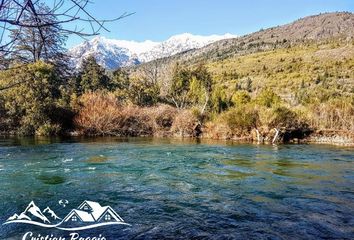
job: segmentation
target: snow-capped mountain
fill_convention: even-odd
[[[236,36],[231,34],[219,35],[203,36],[193,35],[185,32],[184,34],[176,35],[162,42],[155,42],[148,40],[143,42],[109,39],[99,36],[78,45],[69,50],[72,60],[77,68],[81,66],[82,60],[91,55],[95,57],[99,64],[108,69],[112,70],[120,67],[136,65],[140,63],[146,62],[157,59],[170,56],[193,49],[201,48],[207,45],[220,40],[230,38],[235,38]]]

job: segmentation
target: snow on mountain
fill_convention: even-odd
[[[236,36],[230,34],[220,35],[202,36],[194,35],[187,33],[183,33],[185,34],[176,35],[163,42],[160,43],[152,48],[151,50],[144,52],[139,55],[139,59],[143,62],[148,62],[160,58],[171,56],[188,50],[201,48],[207,45],[220,40],[230,38],[235,38]]]
[[[109,39],[99,36],[78,45],[69,50],[73,62],[77,68],[81,66],[82,60],[91,55],[95,57],[99,64],[108,69],[112,70],[120,67],[136,65],[140,63],[149,61],[169,56],[193,49],[197,49],[219,40],[230,38],[234,38],[237,36],[230,34],[205,36],[193,35],[185,32],[184,34],[176,35],[162,42],[155,42],[148,40],[143,42]]]

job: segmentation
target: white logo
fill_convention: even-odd
[[[99,203],[85,200],[77,209],[72,209],[63,219],[56,215],[56,214],[51,208],[47,207],[42,212],[40,208],[36,206],[32,200],[23,213],[12,215],[3,225],[17,223],[30,224],[48,228],[54,228],[67,231],[76,231],[94,228],[109,225],[125,225],[132,226],[127,223],[109,206],[101,206]],[[69,202],[66,200],[62,200],[58,203],[64,207]]]

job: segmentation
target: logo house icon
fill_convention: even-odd
[[[73,209],[63,220],[64,223],[68,222],[75,223],[94,223],[115,222],[124,222],[124,221],[110,206],[106,206],[102,207],[99,203],[90,201],[85,201],[77,208],[79,209]]]

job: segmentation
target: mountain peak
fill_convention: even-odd
[[[43,212],[45,214],[49,214],[50,217],[55,220],[61,219],[62,218],[58,217],[54,211],[48,207],[44,209]]]
[[[184,33],[169,37],[166,41],[158,42],[147,40],[142,42],[122,40],[113,39],[109,39],[103,36],[97,36],[90,40],[70,49],[69,52],[76,67],[80,66],[83,59],[87,58],[90,54],[95,57],[99,64],[108,69],[112,70],[121,67],[134,65],[142,62],[146,62],[160,58],[166,57],[193,49],[198,49],[216,41],[228,38],[235,38],[236,36],[231,34],[203,36],[199,35],[194,35],[190,33]]]

